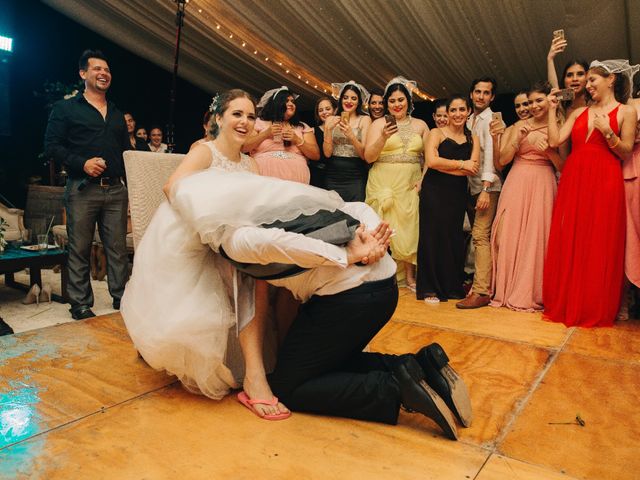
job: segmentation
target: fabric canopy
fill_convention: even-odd
[[[191,0],[187,3],[180,58],[179,75],[209,92],[235,87],[243,88],[257,95],[275,86],[287,85],[302,93],[306,104],[325,90],[330,91],[330,83],[353,79],[369,87],[383,87],[389,79],[399,74],[417,81],[422,92],[433,97],[443,97],[455,92],[466,92],[471,78],[490,74],[497,79],[500,92],[514,91],[546,76],[546,58],[553,31],[562,28],[569,43],[568,49],[555,60],[559,71],[569,58],[597,59],[628,58],[635,63],[640,62],[640,28],[631,28],[640,25],[640,1],[629,0],[313,0]],[[47,4],[131,51],[169,70],[173,68],[177,4],[170,0],[43,0]]]

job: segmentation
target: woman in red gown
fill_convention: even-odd
[[[634,108],[625,105],[630,93],[629,75],[632,67],[620,61],[593,61],[587,74],[587,91],[593,102],[590,106],[574,110],[560,129],[556,120],[557,98],[553,90],[549,96],[548,144],[556,148],[571,137],[572,151],[568,157],[561,178],[553,213],[543,280],[543,295],[546,318],[570,326],[595,327],[612,326],[620,305],[623,282],[625,233],[625,198],[620,158],[631,153],[634,141],[636,118]]]

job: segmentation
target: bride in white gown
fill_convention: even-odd
[[[213,126],[214,141],[199,145],[189,153],[165,186],[165,192],[170,200],[161,204],[150,223],[135,254],[133,272],[122,299],[121,312],[130,335],[138,351],[151,366],[177,376],[188,391],[219,399],[241,385],[249,399],[274,399],[266,379],[263,355],[263,347],[268,308],[266,284],[257,281],[254,300],[254,281],[238,274],[217,252],[222,239],[234,228],[292,219],[302,213],[312,213],[320,209],[334,210],[343,204],[336,194],[304,185],[254,175],[257,169],[252,159],[239,151],[255,122],[255,103],[245,91],[233,90],[215,98],[212,106],[215,119]],[[258,415],[273,419],[284,418],[290,414],[282,403],[266,401],[252,406]]]

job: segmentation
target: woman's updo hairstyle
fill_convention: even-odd
[[[255,99],[246,91],[239,89],[232,89],[215,96],[209,108],[213,121],[211,121],[210,135],[215,139],[219,133],[219,127],[216,121],[216,116],[222,117],[228,108],[231,101],[232,101],[238,98],[246,98],[251,101],[255,110],[256,104]]]

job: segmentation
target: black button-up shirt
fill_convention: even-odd
[[[86,161],[94,157],[102,157],[106,162],[106,169],[103,173],[102,177],[121,177],[125,175],[123,159],[123,151],[131,148],[123,113],[111,102],[107,102],[107,114],[105,119],[97,109],[87,102],[82,93],[78,94],[70,99],[60,101],[55,104],[51,112],[45,135],[45,154],[59,163],[63,163],[67,168],[68,173],[71,178],[79,179],[88,177],[83,168]]]

